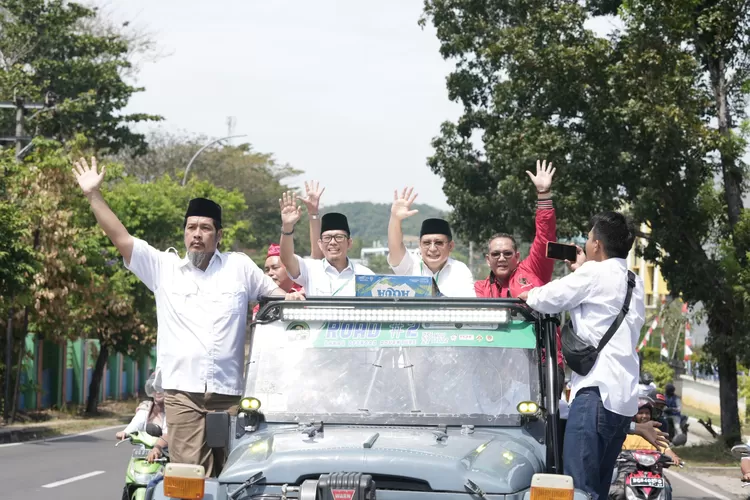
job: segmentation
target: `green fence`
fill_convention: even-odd
[[[27,353],[23,363],[19,391],[19,410],[30,410],[59,407],[69,404],[83,404],[88,396],[90,383],[99,353],[99,340],[83,339],[68,341],[60,344],[38,339],[34,334],[27,335],[25,346]],[[145,382],[155,366],[155,348],[150,353],[136,359],[116,353],[109,356],[102,379],[99,400],[116,399],[125,399],[142,394]]]

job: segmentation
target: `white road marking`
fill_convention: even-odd
[[[105,471],[94,471],[89,473],[77,476],[63,480],[47,484],[42,486],[44,488],[53,488],[74,482],[96,476],[105,473]]]
[[[29,444],[57,441],[82,436],[94,434],[105,431],[124,428],[124,425],[116,425],[92,430],[70,435],[59,436],[51,438],[30,441],[18,442],[12,443],[0,444],[0,448],[17,446]],[[114,441],[114,435],[113,438]]]
[[[715,491],[708,488],[674,471],[670,470],[671,471],[667,471],[667,476],[673,476],[690,485],[702,491],[707,494],[712,498],[715,498],[721,500],[731,500],[727,497],[719,494]]]

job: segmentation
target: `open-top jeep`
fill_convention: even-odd
[[[516,299],[384,298],[320,298],[299,302],[271,301],[261,308],[252,329],[244,396],[236,418],[224,413],[208,414],[206,421],[209,446],[229,448],[228,460],[219,478],[204,479],[202,467],[170,464],[163,480],[153,491],[153,498],[352,500],[391,499],[585,499],[589,496],[573,487],[571,477],[560,475],[557,418],[558,388],[553,319],[537,315]]]

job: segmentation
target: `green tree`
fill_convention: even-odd
[[[721,380],[722,430],[728,443],[738,437],[736,355],[747,353],[748,307],[742,299],[742,270],[748,267],[749,238],[744,237],[741,195],[748,168],[739,160],[746,146],[743,130],[735,128],[744,118],[744,98],[748,88],[748,32],[750,9],[741,0],[647,0],[580,2],[533,0],[524,3],[462,0],[426,0],[424,22],[431,21],[436,27],[443,57],[456,61],[456,69],[448,78],[449,97],[463,104],[464,114],[454,123],[445,123],[434,143],[435,153],[428,164],[442,178],[457,228],[469,239],[483,238],[497,229],[518,233],[529,241],[533,230],[533,189],[522,176],[538,156],[550,159],[558,166],[554,187],[559,215],[559,237],[574,237],[587,232],[586,222],[593,213],[608,209],[628,210],[636,222],[648,225],[647,246],[638,250],[660,266],[672,292],[691,304],[704,303],[711,334],[707,346],[718,359]],[[585,21],[598,14],[618,14],[625,27],[603,39],[584,27]]]
[[[124,31],[104,30],[97,28],[97,9],[64,0],[1,0],[0,8],[0,100],[48,103],[55,107],[27,114],[26,130],[38,135],[65,141],[84,131],[91,140],[95,148],[116,151],[127,145],[142,151],[146,147],[143,135],[132,131],[127,124],[159,119],[159,117],[140,113],[127,114],[121,113],[133,94],[142,90],[127,83],[124,77],[132,69],[131,60],[135,41],[125,35]],[[14,130],[15,113],[4,110],[0,115],[0,131]]]
[[[229,190],[237,190],[243,194],[246,208],[241,216],[249,225],[239,238],[235,238],[233,246],[235,250],[257,251],[264,255],[269,243],[278,243],[280,218],[278,201],[284,191],[292,189],[283,182],[288,178],[298,176],[301,172],[285,164],[279,164],[271,154],[254,151],[250,144],[241,144],[236,146],[212,146],[203,151],[196,159],[190,169],[188,178],[208,181],[217,186]],[[149,146],[145,154],[137,156],[138,150],[126,149],[112,158],[124,165],[126,173],[143,182],[154,181],[167,174],[181,182],[190,159],[210,140],[204,137],[186,137],[160,132],[154,132],[148,136]],[[297,254],[307,254],[311,251],[308,231],[300,231],[295,239]]]

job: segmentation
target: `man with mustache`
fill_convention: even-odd
[[[443,219],[431,218],[423,221],[420,232],[420,247],[417,253],[408,252],[403,242],[402,221],[419,211],[410,209],[417,196],[411,188],[403,190],[400,196],[395,192],[388,229],[388,245],[389,249],[388,262],[395,274],[403,276],[425,276],[433,278],[433,287],[435,294],[451,297],[475,297],[472,273],[465,264],[450,257],[455,245],[449,223]]]
[[[485,259],[491,271],[487,279],[475,282],[476,297],[493,298],[517,297],[520,293],[545,284],[551,280],[555,261],[546,257],[546,246],[549,241],[556,241],[556,214],[553,206],[551,189],[552,179],[555,172],[551,162],[547,165],[546,161],[537,161],[537,171],[535,176],[531,171],[526,172],[534,183],[537,193],[536,234],[527,258],[521,260],[516,241],[512,235],[505,233],[498,233],[490,238]]]
[[[287,293],[276,285],[246,254],[232,252],[224,253],[217,249],[223,235],[221,206],[210,200],[201,197],[190,200],[184,219],[184,241],[188,254],[182,259],[174,252],[162,252],[130,234],[104,200],[100,190],[105,174],[104,167],[99,173],[94,157],[90,168],[83,157],[75,166],[73,172],[99,224],[122,256],[125,264],[155,295],[158,321],[157,344],[157,367],[161,371],[172,462],[202,465],[208,475],[218,475],[225,458],[225,450],[209,448],[206,443],[205,416],[208,411],[235,411],[243,390],[243,368],[245,335],[249,302],[266,295],[280,296],[295,300],[304,299],[298,292]]]
[[[292,280],[303,287],[307,296],[323,296],[352,297],[356,296],[355,275],[374,275],[369,268],[352,262],[347,255],[348,251],[352,244],[347,218],[341,213],[327,213],[321,219],[320,237],[316,243],[323,254],[323,259],[303,259],[294,254],[294,227],[301,217],[301,208],[297,203],[297,195],[291,191],[283,194],[280,204],[282,220],[282,233],[280,241],[281,260]]]

